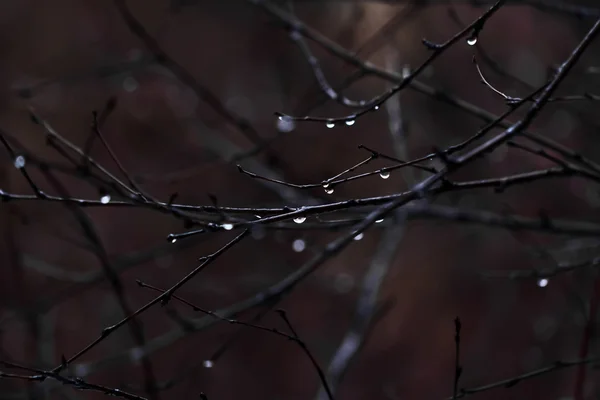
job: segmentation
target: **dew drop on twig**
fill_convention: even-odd
[[[335,127],[335,123],[333,122],[327,122],[326,125],[327,128],[331,129]]]
[[[23,156],[20,155],[15,158],[14,163],[15,168],[20,169],[25,167],[26,161],[24,156]]]
[[[384,221],[383,217],[382,219],[379,219],[374,222],[378,224]]]
[[[472,36],[467,39],[467,44],[470,46],[474,46],[477,42],[477,38],[476,36]]]
[[[346,122],[345,120],[345,124],[348,126],[351,126],[355,124],[355,120],[348,120]]]
[[[537,285],[540,287],[546,287],[548,285],[549,281],[548,279],[544,278],[537,280]]]
[[[383,171],[380,173],[380,177],[383,179],[388,179],[390,176],[390,172],[388,171]]]
[[[363,233],[360,233],[353,238],[355,241],[359,241],[363,239],[364,235]]]
[[[103,204],[108,204],[110,202],[111,198],[112,197],[108,194],[104,194],[100,199],[100,202]]]
[[[225,230],[229,230],[228,231],[233,229],[233,225],[228,223],[224,224],[222,224],[222,228]]]
[[[301,217],[297,217],[293,219],[294,222],[298,224],[302,224],[306,219],[307,218],[303,216]]]
[[[203,363],[203,367],[206,368],[212,368],[214,366],[214,362],[211,360],[204,360]]]
[[[293,131],[295,128],[295,123],[293,119],[289,117],[281,116],[280,116],[277,122],[277,128],[279,132],[285,133]]]
[[[335,190],[331,187],[328,187],[324,188],[325,193],[328,194],[332,194],[334,191]]]

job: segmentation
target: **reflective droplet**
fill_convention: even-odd
[[[388,179],[390,176],[390,172],[388,171],[383,171],[380,173],[380,177],[383,179]]]
[[[302,224],[306,219],[306,217],[297,217],[293,219],[294,222],[298,224]]]
[[[537,285],[540,287],[546,287],[548,285],[549,281],[548,279],[544,278],[537,280]]]
[[[405,65],[402,69],[402,78],[405,79],[411,75],[410,65]]]
[[[324,182],[322,185],[323,188],[326,189],[330,186],[330,183],[328,182]]]
[[[384,221],[383,217],[382,219],[379,219],[374,222],[377,223],[377,224],[383,222]]]
[[[373,109],[376,110],[374,111],[379,110],[379,106],[377,104],[376,107],[375,105]]]
[[[348,126],[351,126],[355,124],[355,120],[348,120],[346,122],[345,120],[345,124]]]
[[[228,230],[228,231],[233,229],[233,225],[228,223],[224,224],[223,223],[222,227],[224,230]]]
[[[14,161],[14,164],[15,168],[19,169],[24,168],[24,167],[26,163],[25,157],[21,156],[17,156]]]
[[[277,128],[279,132],[285,133],[290,132],[294,130],[296,126],[295,122],[292,118],[283,116],[280,116],[277,122]]]
[[[306,244],[304,240],[300,239],[295,239],[292,246],[294,251],[297,252],[301,252],[305,250]]]
[[[327,122],[326,125],[327,128],[331,129],[335,127],[335,123],[331,122]]]
[[[108,204],[110,202],[111,198],[112,197],[108,194],[104,194],[100,199],[100,202],[103,204]]]
[[[325,193],[328,194],[332,194],[334,191],[334,189],[330,187],[328,187],[324,189]]]
[[[354,237],[355,242],[356,241],[359,241],[363,239],[364,235],[363,233],[360,233]]]
[[[174,243],[178,240],[176,238],[172,238],[171,241],[171,243]]]
[[[212,368],[214,365],[213,361],[209,360],[204,360],[203,363],[203,367],[208,368]]]
[[[477,38],[476,36],[472,36],[467,39],[467,44],[471,46],[474,46],[477,42]]]

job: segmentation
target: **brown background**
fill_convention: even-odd
[[[119,101],[104,127],[105,136],[125,167],[155,196],[164,200],[177,191],[180,203],[209,204],[207,193],[215,194],[223,206],[262,206],[292,204],[277,192],[237,172],[230,155],[254,145],[165,68],[153,62],[147,49],[128,29],[111,1],[25,0],[0,4],[0,126],[40,156],[58,157],[45,145],[43,131],[29,120],[26,107],[31,106],[68,139],[81,146],[89,134],[92,110],[100,110],[112,95]],[[481,271],[545,266],[527,250],[563,246],[564,238],[435,221],[409,222],[380,295],[381,302],[392,301],[393,307],[378,321],[339,387],[338,399],[442,399],[451,395],[454,370],[453,318],[460,316],[463,322],[462,385],[468,387],[489,383],[577,355],[584,321],[579,300],[587,301],[591,283],[589,275],[564,275],[540,289],[534,280],[482,279]],[[2,358],[46,369],[59,364],[61,354],[72,355],[123,316],[106,281],[91,285],[75,281],[101,272],[95,255],[76,244],[85,241],[72,215],[59,205],[39,201],[1,203],[0,298]],[[302,114],[321,97],[305,58],[273,19],[248,3],[239,1],[201,1],[131,0],[130,8],[167,53],[220,98],[227,109],[249,120],[263,138],[277,135],[275,111]],[[164,399],[195,399],[202,390],[212,399],[313,399],[320,381],[304,354],[291,341],[247,329],[211,370],[200,366],[238,329],[222,324],[160,345],[150,355],[159,382],[187,373],[187,378],[160,396]],[[481,64],[487,78],[510,95],[524,95],[547,80],[550,68],[567,58],[593,20],[573,18],[511,3],[489,20],[477,44],[519,83]],[[137,209],[86,208],[113,260],[159,247],[167,250],[120,272],[129,302],[138,308],[156,295],[135,285],[136,278],[166,289],[197,265],[197,258],[214,251],[232,237],[228,232],[191,240],[185,248],[165,243],[166,234],[183,231],[181,223],[165,215]],[[337,234],[323,231],[271,231],[243,242],[177,293],[209,310],[227,306],[265,288],[294,270]],[[326,366],[347,329],[353,313],[360,284],[381,236],[374,228],[295,289],[282,305],[320,363]],[[364,158],[358,144],[392,153],[387,114],[384,109],[361,118],[354,126],[328,129],[323,124],[299,123],[292,132],[283,134],[254,160],[293,183],[320,182]],[[499,195],[487,190],[447,194],[438,200],[444,204],[534,215],[542,208],[553,216],[596,220],[600,198],[597,189],[580,180],[558,179],[517,187]],[[482,126],[481,120],[408,89],[399,97],[407,129],[406,148],[410,159],[462,140]],[[351,50],[360,50],[385,23],[410,4],[388,5],[365,2],[296,2],[297,17]],[[420,38],[443,42],[460,29],[443,4],[420,9],[369,46],[380,49],[367,57],[381,67],[394,58],[399,65],[417,66],[429,55]],[[471,61],[474,49],[461,42],[428,68],[421,80],[498,114],[505,109],[504,101],[482,84]],[[532,128],[595,159],[599,154],[597,102],[550,104]],[[134,343],[126,327],[83,357],[73,369],[91,382],[138,390],[142,382],[140,369],[131,358]],[[477,396],[481,398],[560,398],[573,395],[574,370],[566,370]],[[517,150],[502,148],[459,176],[465,180],[543,168],[548,162]],[[389,180],[374,177],[338,187],[331,197],[318,190],[302,193],[327,200],[390,194],[407,188],[406,175],[394,172]],[[0,380],[0,398],[103,398],[48,382],[31,387],[12,380]],[[597,89],[600,79],[585,69],[598,64],[598,43],[582,59],[560,94],[576,94]],[[180,328],[159,306],[141,316],[149,342]],[[14,193],[31,193],[8,156],[2,155],[0,189]],[[332,84],[341,83],[353,70],[311,44]],[[349,97],[370,99],[387,86],[371,77],[347,90]],[[81,198],[99,198],[98,191],[81,181],[65,177],[69,190]],[[463,22],[469,23],[484,11],[459,1],[454,8]],[[348,112],[329,102],[311,115],[343,115]],[[117,167],[98,145],[91,154],[114,172]],[[586,394],[597,394],[598,372],[590,372]],[[296,254],[291,245],[299,237],[307,242],[308,250]],[[263,324],[284,327],[276,315],[268,315]],[[195,316],[183,306],[173,305],[184,315]]]

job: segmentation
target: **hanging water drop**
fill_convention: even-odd
[[[294,251],[297,252],[301,252],[305,250],[306,244],[304,240],[300,239],[295,239],[292,245]]]
[[[390,172],[388,171],[383,171],[380,173],[380,177],[383,179],[388,179],[390,176]]]
[[[228,231],[233,229],[233,225],[228,223],[224,224],[222,226],[223,229]]]
[[[328,194],[332,194],[334,191],[335,190],[331,187],[328,187],[324,189],[325,193]]]
[[[549,282],[549,280],[545,278],[544,278],[537,280],[537,285],[542,288],[547,286]]]
[[[472,36],[467,39],[467,44],[470,46],[474,46],[477,42],[477,38],[476,36]]]
[[[362,238],[363,240],[364,234],[362,233],[360,233],[354,237],[355,242],[356,241],[360,241]]]
[[[326,125],[327,128],[331,129],[335,127],[335,123],[333,122],[327,122]]]
[[[355,120],[348,120],[346,122],[345,120],[345,124],[348,126],[351,126],[355,124]]]
[[[373,107],[373,110],[377,111],[378,109],[379,111],[379,106],[377,105]]]
[[[14,163],[15,168],[19,169],[24,168],[24,167],[26,163],[25,157],[24,157],[20,155],[15,158]]]
[[[378,224],[384,221],[383,217],[382,219],[379,219],[374,222]]]
[[[402,69],[402,78],[404,79],[408,78],[411,74],[411,70],[409,65],[405,65]]]
[[[322,185],[323,188],[326,189],[330,186],[330,183],[328,182],[324,182]]]
[[[302,216],[301,217],[297,217],[293,219],[294,222],[298,224],[302,224],[306,219],[306,217]]]
[[[177,238],[172,238],[171,241],[171,243],[175,243],[177,240]]]
[[[295,123],[293,119],[289,117],[285,116],[280,116],[278,119],[277,124],[277,128],[279,132],[285,133],[293,131],[295,128]]]
[[[100,199],[100,202],[103,204],[108,204],[110,202],[111,198],[112,197],[108,194],[104,194]]]
[[[214,366],[214,362],[210,360],[204,360],[203,363],[203,367],[206,368],[212,368]]]

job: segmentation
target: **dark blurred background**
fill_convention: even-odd
[[[361,144],[391,155],[400,150],[408,160],[464,140],[484,125],[482,119],[408,87],[378,111],[362,117],[353,126],[277,121],[275,111],[296,115],[343,116],[349,111],[325,99],[303,54],[277,19],[249,2],[238,0],[127,0],[130,11],[169,58],[177,62],[229,112],[253,125],[259,137],[246,133],[211,106],[210,102],[169,68],[128,26],[112,0],[19,0],[0,3],[0,127],[41,158],[60,160],[28,113],[30,106],[63,136],[81,147],[89,136],[93,110],[101,111],[112,97],[116,107],[103,124],[103,134],[121,162],[143,188],[165,202],[176,191],[178,203],[210,205],[209,192],[224,206],[268,207],[330,201],[397,193],[427,175],[418,170],[402,170],[383,180],[377,175],[337,187],[331,196],[318,189],[299,190],[255,180],[238,172],[236,163],[251,171],[296,183],[320,182],[359,162],[368,154],[356,148]],[[338,399],[443,399],[452,395],[454,372],[454,317],[461,318],[461,387],[474,387],[518,375],[566,359],[578,358],[593,282],[593,271],[576,271],[547,279],[511,279],[501,271],[549,267],[549,260],[539,255],[551,252],[558,261],[594,256],[600,242],[433,220],[415,220],[391,230],[378,225],[298,285],[277,307],[282,308],[325,371],[351,328],[364,281],[383,242],[395,248],[377,296],[377,312],[335,392]],[[124,317],[114,294],[72,214],[62,204],[38,200],[0,203],[0,358],[43,369],[52,369],[99,336],[101,330]],[[188,319],[203,316],[174,301],[167,307],[155,307],[141,316],[147,342],[146,350],[140,349],[125,326],[71,365],[69,371],[87,381],[144,394],[140,357],[147,351],[158,383],[174,383],[158,395],[163,399],[193,399],[203,392],[211,399],[315,399],[321,381],[306,355],[293,342],[271,334],[222,323],[188,333],[168,309]],[[512,96],[524,96],[545,83],[595,20],[521,2],[508,2],[485,26],[475,47],[461,41],[424,70],[417,80],[497,115],[507,109],[503,99],[481,83],[472,59],[475,54],[484,75],[495,87]],[[487,9],[467,2],[294,1],[274,3],[308,24],[363,59],[395,72],[414,69],[430,54],[420,39],[444,42]],[[135,310],[158,295],[137,285],[136,279],[166,289],[199,264],[197,259],[218,249],[234,235],[225,231],[168,244],[167,234],[184,231],[181,220],[143,208],[85,207],[120,277],[127,299]],[[180,296],[208,310],[224,308],[270,286],[293,271],[340,233],[319,229],[303,229],[256,231],[177,292]],[[501,194],[485,189],[444,194],[435,200],[442,205],[536,216],[542,210],[554,217],[599,221],[600,192],[586,180],[560,178],[514,187]],[[550,103],[531,128],[595,160],[600,156],[598,102],[575,101]],[[573,396],[577,368],[570,368],[476,395],[482,399],[527,398],[566,399]],[[492,177],[547,167],[548,160],[504,146],[460,173],[461,180]],[[0,378],[0,399],[100,399],[106,395],[79,391],[50,379],[38,384]],[[599,92],[600,46],[595,42],[559,90],[561,96]],[[307,40],[334,88],[355,73],[354,69]],[[3,151],[0,188],[6,192],[28,194],[33,192]],[[352,99],[371,99],[390,85],[369,76],[343,91]],[[74,197],[98,200],[103,194],[82,180],[64,176],[62,181]],[[589,369],[584,390],[586,398],[599,398],[598,371]],[[95,144],[90,155],[118,175],[118,168],[104,148]],[[275,313],[268,313],[259,323],[285,330],[285,325]],[[268,146],[250,157],[238,158],[267,139]],[[237,318],[250,321],[260,309],[252,309]],[[565,3],[593,7],[595,1]],[[401,141],[393,141],[393,130],[401,131]],[[390,165],[378,160],[371,169]],[[598,348],[593,340],[589,355]]]

